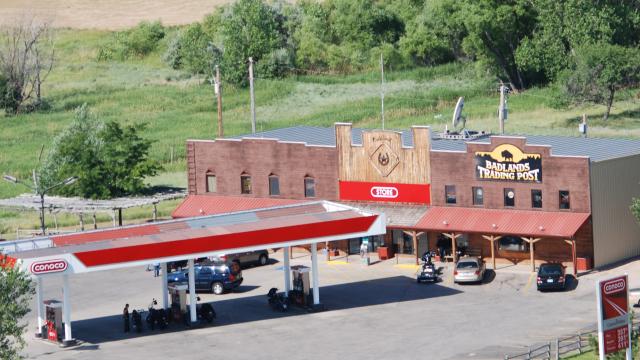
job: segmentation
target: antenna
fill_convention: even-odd
[[[384,109],[384,66],[383,55],[381,51],[380,57],[381,77],[381,110],[382,126],[382,130],[386,129],[385,128]]]
[[[462,117],[462,112],[464,105],[464,99],[463,97],[459,97],[455,107],[452,120],[452,124],[454,129],[454,131],[462,120],[464,128],[464,126],[466,122],[463,116]]]

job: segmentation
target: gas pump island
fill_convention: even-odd
[[[366,212],[346,205],[325,201],[313,201],[295,204],[159,222],[147,224],[84,232],[12,242],[10,246],[0,245],[0,251],[11,264],[32,275],[35,281],[37,318],[36,336],[60,342],[63,347],[76,343],[72,336],[69,278],[83,273],[133,267],[141,267],[155,263],[161,263],[162,282],[161,295],[163,309],[169,310],[169,295],[173,303],[171,315],[177,320],[187,312],[191,324],[197,321],[194,263],[195,258],[282,247],[284,256],[284,285],[287,295],[292,289],[292,284],[300,302],[312,301],[311,308],[320,307],[317,256],[317,243],[384,234],[386,230],[384,214]],[[168,286],[167,279],[167,262],[188,259],[189,285]],[[308,268],[291,268],[289,262],[289,247],[309,245],[311,249],[312,264],[310,282]],[[43,299],[43,281],[54,276],[61,276],[63,281],[62,301]],[[311,288],[313,297],[308,299]]]

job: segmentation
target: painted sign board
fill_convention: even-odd
[[[599,345],[600,359],[604,359],[605,355],[622,350],[627,349],[627,359],[631,359],[630,336],[630,324],[628,310],[628,275],[624,275],[608,279],[600,280],[597,285],[598,326],[599,334]]]
[[[517,147],[511,144],[502,144],[497,146],[491,152],[475,152],[476,168],[476,178],[480,180],[496,180],[520,182],[533,182],[538,183],[542,182],[542,160],[540,154],[531,154],[525,153]]]
[[[392,202],[430,204],[430,184],[409,184],[387,183],[367,182],[339,181],[340,200],[361,201]]]
[[[31,274],[37,275],[49,273],[59,272],[63,272],[67,269],[68,265],[66,261],[62,259],[56,259],[54,260],[50,260],[34,262],[30,267]]]

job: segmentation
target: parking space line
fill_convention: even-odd
[[[523,290],[523,294],[527,294],[530,287],[532,283],[532,281],[535,277],[536,275],[537,274],[532,272],[529,277],[528,281]]]
[[[410,264],[397,264],[393,267],[408,269],[417,270],[420,268],[420,265]]]
[[[349,265],[349,263],[345,261],[334,260],[330,260],[330,261],[325,262],[330,265]]]

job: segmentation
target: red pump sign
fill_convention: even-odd
[[[597,287],[597,292],[598,310],[599,316],[598,321],[600,358],[604,359],[604,355],[626,349],[628,353],[627,358],[630,359],[630,324],[628,310],[628,279],[627,275],[599,281]]]

